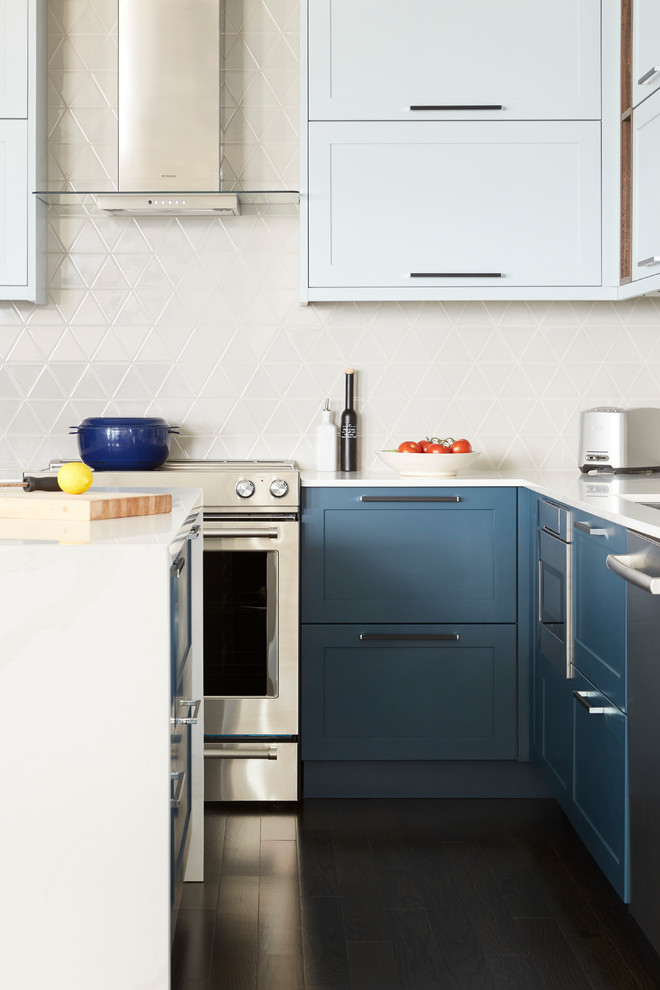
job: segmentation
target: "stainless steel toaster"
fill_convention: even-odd
[[[580,419],[578,464],[582,472],[604,471],[620,473],[650,470],[660,470],[660,408],[639,408],[625,409],[613,407],[599,407],[581,412]]]

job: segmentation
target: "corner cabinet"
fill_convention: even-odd
[[[488,0],[471,0],[463,5],[444,0],[413,0],[404,10],[392,0],[354,4],[349,0],[309,0],[304,6],[303,38],[307,39],[303,88],[303,300],[371,300],[617,298],[619,287],[619,73],[621,9],[617,0],[563,0],[551,6],[516,2],[497,6]]]
[[[47,0],[0,0],[0,23],[4,26],[0,38],[0,299],[45,302],[45,208],[32,193],[43,184],[46,135],[46,77],[47,71],[46,34]]]
[[[347,488],[303,488],[302,541],[301,737],[303,761],[391,761],[514,760],[516,756],[517,659],[516,606],[516,490],[503,488]]]

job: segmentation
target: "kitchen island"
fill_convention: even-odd
[[[0,641],[0,684],[5,728],[4,807],[1,826],[3,887],[0,911],[0,951],[3,984],[15,990],[90,990],[166,990],[170,985],[170,945],[182,878],[203,880],[203,814],[202,725],[191,701],[201,697],[201,586],[200,491],[173,491],[172,512],[88,523],[0,518],[0,585],[3,607]],[[174,755],[183,761],[173,770]]]

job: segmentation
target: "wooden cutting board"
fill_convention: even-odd
[[[109,492],[74,495],[56,492],[36,492],[26,493],[21,491],[0,496],[0,517],[29,519],[82,520],[90,521],[165,513],[172,512],[172,496],[168,494],[144,493],[121,493]]]

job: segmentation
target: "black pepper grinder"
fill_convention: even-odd
[[[354,379],[355,373],[354,369],[345,369],[345,408],[341,414],[340,425],[340,471],[345,472],[357,471],[357,414],[353,406],[354,400]]]

